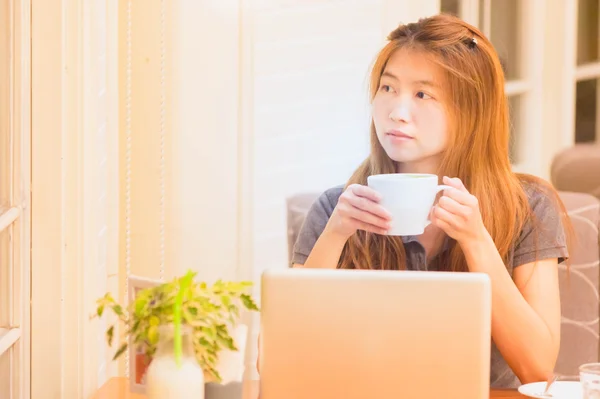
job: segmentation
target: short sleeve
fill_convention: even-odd
[[[514,249],[513,260],[513,267],[517,267],[524,264],[547,259],[557,258],[560,263],[568,258],[568,254],[564,227],[562,221],[562,212],[557,200],[551,197],[549,192],[545,189],[540,187],[528,187],[526,190],[528,195],[532,213],[532,217],[525,223]]]
[[[294,246],[291,263],[293,264],[304,264],[311,252],[316,242],[324,230],[343,190],[343,187],[336,187],[326,191],[317,198],[310,208],[303,222]]]

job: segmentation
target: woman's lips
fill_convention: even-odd
[[[386,134],[392,141],[397,142],[403,142],[408,141],[414,139],[413,137],[403,132],[395,130],[391,130],[391,131],[386,132]]]

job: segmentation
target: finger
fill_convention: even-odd
[[[390,219],[385,219],[367,211],[362,210],[358,208],[350,208],[348,211],[348,215],[352,218],[360,221],[386,230],[390,228]]]
[[[378,234],[384,235],[387,234],[388,229],[384,229],[357,219],[353,219],[353,223],[355,224],[356,228],[362,230],[373,233]]]
[[[452,227],[456,227],[457,225],[457,216],[454,215],[448,211],[438,205],[437,204],[434,211],[435,215],[435,218],[439,221],[443,221],[450,225]]]
[[[361,197],[369,199],[372,201],[377,202],[381,201],[382,197],[379,193],[370,187],[358,184],[353,184],[348,187],[355,195]]]
[[[391,220],[392,216],[387,210],[377,203],[365,197],[355,196],[349,196],[348,200],[350,204],[354,207],[358,209],[372,214],[376,216],[385,220]]]
[[[468,192],[468,191],[461,180],[462,179],[456,178],[451,178],[447,176],[443,176],[443,183],[450,186],[455,188],[461,191],[469,193]]]
[[[454,215],[461,217],[465,219],[469,216],[471,212],[471,208],[467,206],[460,203],[454,199],[448,196],[444,196],[438,201],[438,205],[445,210]],[[455,189],[451,191],[456,191]]]
[[[453,188],[454,189],[450,189],[444,190],[443,195],[444,196],[451,198],[461,204],[466,205],[471,205],[473,201],[472,202],[472,197],[473,197],[470,193]]]
[[[450,224],[445,221],[440,219],[436,219],[434,223],[434,221],[431,222],[433,223],[438,227],[444,231],[444,232],[450,236],[452,236],[454,231],[454,230]]]

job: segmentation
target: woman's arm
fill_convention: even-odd
[[[318,239],[305,263],[302,265],[296,263],[292,267],[317,268],[333,269],[337,268],[342,251],[347,240],[344,236],[340,236],[326,227],[322,234]]]
[[[553,371],[558,355],[560,343],[560,320],[561,316],[557,259],[551,259],[525,264],[514,269],[513,279],[509,274],[489,233],[482,241],[473,241],[461,244],[470,271],[486,273],[490,276],[492,287],[492,336],[496,345],[506,361],[522,383],[545,381]]]
[[[312,208],[308,215],[300,233],[296,246],[308,255],[302,266],[297,260],[292,267],[319,268],[326,268],[333,269],[337,268],[343,249],[348,239],[359,229],[374,233],[384,234],[390,226],[391,215],[379,203],[381,196],[370,187],[357,184],[352,184],[340,195],[329,217],[323,207]],[[321,226],[325,224],[321,232],[317,232],[316,226]],[[329,218],[323,222],[324,217]]]
[[[454,188],[446,191],[432,212],[432,221],[458,242],[462,249],[470,272],[481,272],[489,275],[492,283],[492,335],[495,343],[508,364],[522,382],[545,381],[553,371],[558,354],[560,341],[560,300],[558,278],[558,259],[554,256],[547,256],[548,259],[523,264],[515,268],[512,279],[491,237],[483,224],[477,198],[470,194],[459,179],[444,178],[444,183]]]

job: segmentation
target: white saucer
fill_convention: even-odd
[[[523,385],[518,388],[519,393],[532,398],[551,399],[564,399],[583,398],[583,391],[579,381],[555,381],[548,392],[553,396],[543,396],[542,394],[546,386],[546,382],[540,382],[527,384]]]

